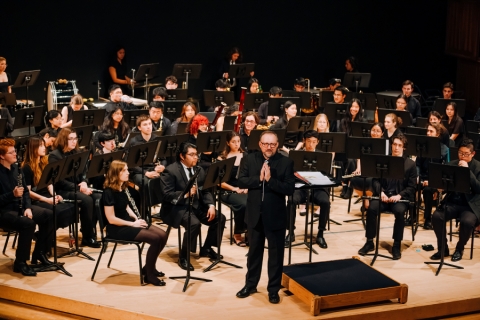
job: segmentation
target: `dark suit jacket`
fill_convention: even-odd
[[[169,225],[178,228],[184,214],[188,209],[188,199],[182,197],[176,204],[174,203],[182,193],[187,184],[188,180],[182,165],[179,161],[174,163],[166,167],[160,177],[160,191],[163,199],[160,214],[163,221]],[[209,206],[214,204],[212,194],[206,190],[199,190],[199,210],[206,212]],[[203,186],[206,174],[201,167],[197,180],[198,186]]]
[[[469,163],[469,167],[471,171],[470,175],[470,179],[471,193],[465,195],[469,205],[479,220],[480,222],[480,161],[475,159],[471,159],[473,160]],[[450,165],[458,166],[459,160],[455,160],[448,163]]]
[[[417,173],[416,166],[415,162],[407,157],[405,157],[404,168],[404,180],[396,180],[396,185],[395,195],[401,195],[402,199],[411,201],[415,200],[416,187],[417,179]],[[381,183],[382,191],[384,191],[388,184],[389,179],[384,179]],[[379,189],[377,186],[380,180],[374,180],[374,190],[377,190],[376,195],[380,195]]]
[[[271,171],[271,179],[267,183],[265,180],[264,193],[264,199],[262,204],[262,184],[260,180],[260,170],[265,160],[261,152],[255,152],[248,155],[242,165],[239,177],[238,186],[241,188],[248,188],[247,211],[247,215],[246,220],[248,225],[252,227],[256,226],[261,214],[264,227],[268,230],[280,230],[286,228],[287,214],[286,201],[285,196],[294,194],[295,180],[292,160],[277,153],[269,159],[269,163]]]

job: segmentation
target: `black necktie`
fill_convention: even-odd
[[[193,173],[192,168],[188,168],[189,175],[189,179],[191,179],[193,175]]]
[[[197,195],[194,195],[193,198],[193,202],[192,206],[195,208],[198,208],[198,200]],[[192,168],[187,168],[188,170],[189,175],[189,179],[190,179],[194,176]]]

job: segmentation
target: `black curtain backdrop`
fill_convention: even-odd
[[[359,71],[372,73],[371,87],[364,92],[374,92],[388,89],[399,90],[403,81],[409,78],[422,89],[441,89],[442,83],[455,80],[456,60],[444,54],[447,0],[403,1],[307,1],[283,2],[267,0],[257,1],[185,1],[181,0],[173,1],[30,1],[18,0],[2,3],[2,33],[0,44],[0,56],[7,58],[7,71],[15,78],[19,71],[41,69],[39,80],[31,89],[30,96],[39,105],[44,103],[46,82],[58,79],[76,80],[80,93],[85,97],[96,97],[96,86],[91,82],[104,81],[109,60],[114,56],[114,48],[121,44],[126,48],[127,67],[137,69],[141,63],[160,62],[160,76],[152,82],[163,82],[175,63],[203,63],[201,79],[191,81],[189,94],[202,99],[202,88],[212,89],[218,74],[219,62],[233,46],[241,47],[245,62],[256,62],[255,74],[266,92],[272,86],[277,85],[290,90],[296,77],[310,78],[312,87],[324,87],[331,77],[343,78],[345,58],[352,55],[359,59]],[[25,89],[14,89],[19,99],[25,99]],[[136,90],[136,97],[142,93]]]

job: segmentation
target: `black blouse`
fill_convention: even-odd
[[[27,186],[29,185],[31,186],[31,190],[42,196],[47,197],[51,197],[50,193],[46,187],[39,190],[37,190],[36,186],[37,186],[34,182],[34,174],[29,164],[25,164],[22,168],[24,174],[25,180]]]
[[[12,85],[13,85],[11,75],[8,73],[6,73],[7,77],[7,82],[0,82],[0,92],[3,93],[8,93],[8,87]]]

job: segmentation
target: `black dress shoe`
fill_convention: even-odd
[[[399,260],[401,257],[401,252],[400,247],[394,246],[392,248],[392,256],[393,260]]]
[[[36,272],[28,265],[27,266],[26,262],[19,262],[15,261],[13,267],[13,271],[17,273],[22,273],[22,275],[27,276],[36,276]]]
[[[432,260],[439,260],[441,259],[441,255],[440,251],[438,251],[429,258]],[[446,247],[444,257],[448,257],[449,255],[449,249],[447,248]]]
[[[269,300],[270,303],[274,304],[278,304],[280,302],[280,298],[278,293],[274,292],[276,293],[270,293],[268,294]]]
[[[451,258],[451,261],[456,262],[462,260],[463,254],[463,250],[461,251],[456,249]]]
[[[151,284],[155,286],[165,286],[166,284],[163,280],[155,278],[155,280],[149,280],[145,274],[144,279],[144,283],[149,284]]]
[[[430,220],[425,220],[424,222],[423,229],[430,230],[434,229],[433,228],[433,227]]]
[[[202,247],[200,250],[200,257],[208,257],[213,260],[217,260],[218,258],[218,254],[211,248],[206,248]],[[220,259],[223,259],[223,255],[220,255]]]
[[[347,186],[343,186],[342,188],[342,192],[340,193],[340,197],[342,198],[344,197],[346,192],[347,192],[348,187]]]
[[[290,245],[290,241],[291,243],[295,242],[295,234],[292,233],[292,235],[287,235],[285,239],[285,248],[288,248]]]
[[[300,216],[306,216],[306,211],[302,211],[298,214],[300,214]]]
[[[373,242],[374,241],[367,241],[364,245],[357,253],[363,256],[367,254],[367,253],[375,250],[375,246]]]
[[[92,238],[83,238],[81,244],[82,246],[86,246],[94,248],[99,248],[101,247],[101,243]]]
[[[154,274],[157,277],[164,277],[165,275],[164,273],[155,269]],[[146,275],[146,269],[145,265],[142,269],[142,274],[145,275]]]
[[[249,295],[257,292],[257,289],[255,288],[249,288],[246,286],[245,286],[238,292],[237,292],[236,296],[239,298],[245,298],[249,296]]]
[[[32,254],[31,263],[32,265],[47,266],[53,265],[55,263],[49,260],[48,261],[47,255],[42,252],[41,252],[37,254],[35,252]],[[57,264],[59,265],[63,265],[66,263],[62,262],[58,262],[57,260]],[[39,265],[38,263],[39,261]]]
[[[191,272],[192,271],[195,269],[193,267],[189,262],[188,263],[186,258],[179,258],[178,263],[178,264],[182,269],[187,270],[187,268],[189,268]]]
[[[349,187],[347,187],[347,189],[345,193],[342,197],[344,199],[350,199],[352,195],[353,188]]]
[[[328,246],[324,238],[325,237],[317,237],[316,240],[316,244],[318,244],[321,248],[325,249],[329,247]]]

